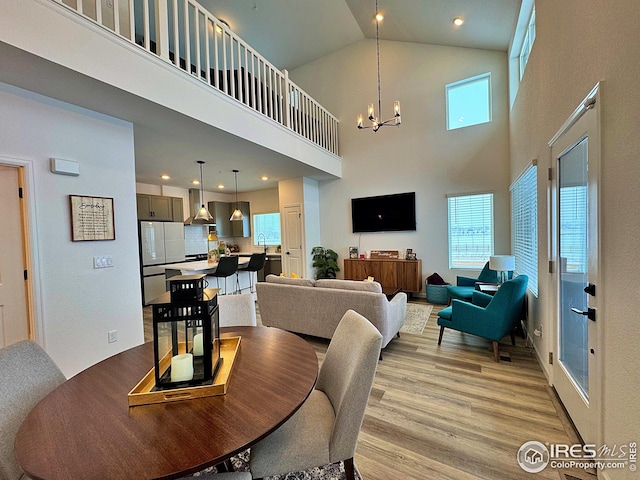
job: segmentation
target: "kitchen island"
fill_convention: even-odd
[[[225,290],[225,279],[213,277],[209,275],[215,272],[217,267],[217,263],[209,263],[208,260],[186,262],[170,264],[165,267],[165,275],[167,280],[174,276],[179,275],[207,274],[206,279],[210,287],[220,288],[220,294],[233,293],[236,288],[236,278],[234,274],[226,279],[226,293]],[[256,280],[255,276],[257,273],[238,270],[238,280],[241,292],[250,290],[250,275],[254,276],[253,280],[254,284]],[[247,265],[251,256],[239,255],[238,262],[239,267]]]

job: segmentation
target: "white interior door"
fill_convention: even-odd
[[[21,205],[18,194],[19,184],[19,177],[18,168],[0,165],[0,310],[0,348],[29,338],[29,322],[27,306],[24,252]]]
[[[289,276],[292,272],[302,277],[304,276],[305,270],[302,230],[302,214],[300,204],[288,205],[283,207],[283,251],[282,262],[283,272]]]
[[[560,135],[552,146],[552,157],[554,164],[554,190],[555,219],[553,232],[557,267],[553,275],[556,295],[555,310],[553,384],[583,440],[587,443],[599,443],[600,415],[599,386],[601,381],[599,363],[602,356],[599,346],[599,316],[598,299],[602,297],[599,277],[598,192],[600,155],[599,127],[597,111],[594,102]]]

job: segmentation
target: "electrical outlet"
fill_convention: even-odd
[[[113,343],[117,342],[118,338],[118,335],[117,330],[112,330],[108,332],[108,343]]]
[[[534,335],[538,337],[542,337],[542,324],[541,324],[533,331]]]

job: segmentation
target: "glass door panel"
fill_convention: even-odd
[[[588,282],[588,141],[585,137],[559,158],[559,194],[559,252],[560,256],[559,283],[560,314],[559,323],[559,360],[570,378],[586,401],[589,399],[588,317],[582,313],[587,311],[588,301],[584,289]]]

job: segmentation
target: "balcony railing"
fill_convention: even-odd
[[[289,79],[287,70],[280,71],[229,29],[227,25],[193,0],[52,0],[75,11],[90,20],[112,31],[122,38],[144,49],[248,107],[268,117],[330,152],[338,156],[338,120],[315,100]]]

